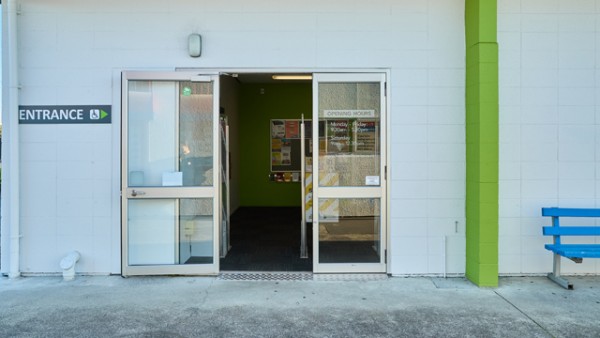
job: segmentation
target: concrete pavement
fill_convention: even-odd
[[[417,336],[474,337],[600,337],[600,277],[570,277],[576,286],[574,291],[564,290],[544,277],[523,277],[501,278],[499,288],[478,288],[462,278],[394,278],[372,281],[230,281],[209,277],[133,277],[125,279],[117,276],[87,277],[78,276],[75,281],[65,282],[59,277],[0,278],[0,337],[413,337]]]

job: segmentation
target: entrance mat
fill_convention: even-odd
[[[247,281],[308,281],[313,280],[313,275],[309,272],[227,272],[219,274],[217,279],[220,280]]]
[[[312,272],[312,264],[310,243],[312,238],[310,228],[307,235],[309,246],[308,250],[309,258],[300,258],[300,231],[301,209],[297,207],[241,207],[231,216],[231,249],[224,258],[220,259],[220,267],[221,271],[276,272]]]

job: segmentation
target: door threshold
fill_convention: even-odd
[[[288,272],[284,271],[280,272],[239,271],[222,271],[217,278],[218,280],[239,281],[379,281],[386,280],[390,277],[385,273],[323,273],[315,274],[311,272]]]
[[[252,281],[309,281],[313,280],[313,272],[287,272],[285,271],[279,272],[239,271],[228,271],[224,272],[222,271],[219,275],[217,279],[220,280]]]

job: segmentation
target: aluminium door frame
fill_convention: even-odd
[[[313,73],[313,112],[312,116],[313,124],[313,237],[313,273],[385,273],[389,272],[390,261],[389,238],[390,211],[389,206],[389,183],[388,175],[389,169],[389,127],[389,101],[387,93],[387,85],[388,73],[374,71],[368,72],[359,72],[352,71],[348,72],[325,73],[317,72]],[[342,189],[335,187],[319,187],[319,136],[318,132],[319,128],[318,82],[336,83],[353,82],[379,82],[381,87],[380,96],[380,123],[383,124],[380,149],[380,179],[381,185],[377,187],[347,187]],[[319,263],[319,201],[320,195],[327,195],[323,198],[379,198],[384,200],[380,205],[381,210],[380,233],[383,252],[380,253],[380,263]]]
[[[386,109],[385,124],[386,136],[384,140],[387,146],[386,157],[388,179],[386,181],[386,213],[381,216],[386,218],[386,241],[387,255],[386,259],[387,263],[387,273],[391,273],[392,253],[394,249],[391,245],[390,231],[391,225],[390,190],[392,168],[391,161],[390,141],[391,129],[391,107],[393,98],[390,92],[389,82],[392,74],[390,68],[295,68],[269,68],[217,67],[204,68],[194,67],[174,67],[176,68],[157,70],[150,70],[120,71],[122,80],[125,74],[136,74],[141,76],[148,73],[157,74],[163,73],[202,74],[217,76],[224,74],[264,73],[293,74],[303,73],[310,74],[337,74],[350,73],[354,74],[375,73],[384,73],[388,85],[386,89],[385,111]],[[125,163],[124,154],[121,154],[121,161],[120,172],[122,173],[123,164]],[[124,213],[121,209],[121,230],[123,227]],[[125,114],[124,102],[121,103],[121,115]],[[122,96],[122,100],[126,100],[122,86],[121,91]],[[121,131],[121,142],[127,141]],[[121,258],[121,270],[123,274],[123,264],[124,258]],[[220,90],[219,86],[214,87],[215,92]],[[121,198],[120,205],[123,205],[123,198]],[[123,256],[123,250],[120,250],[121,256]],[[125,240],[121,237],[121,244]],[[125,128],[121,126],[122,132]],[[123,230],[121,236],[124,237]]]
[[[219,113],[220,89],[219,74],[173,71],[123,71],[121,78],[121,194],[121,272],[123,276],[142,275],[216,275],[219,271],[219,250],[220,246],[219,233],[221,218],[220,211],[220,170],[214,170],[215,167],[220,167],[220,134]],[[128,103],[128,81],[161,81],[178,83],[183,81],[200,82],[211,82],[213,86],[213,124],[212,128],[213,156],[213,187],[195,187],[191,189],[187,189],[180,187],[171,188],[157,187],[149,187],[129,188],[128,183],[127,163],[128,159],[128,118],[129,114]],[[130,196],[140,199],[159,198],[199,198],[212,200],[213,213],[212,224],[213,246],[213,263],[203,265],[199,264],[181,265],[149,265],[129,266],[128,261],[128,228],[127,217],[128,213],[127,206]],[[140,197],[131,196],[134,189],[143,190],[147,195]],[[180,246],[176,237],[176,247]],[[181,191],[173,193],[176,189]]]

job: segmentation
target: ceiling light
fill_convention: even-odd
[[[308,74],[298,74],[294,75],[290,74],[291,75],[274,75],[271,77],[275,80],[312,80],[312,75]]]

